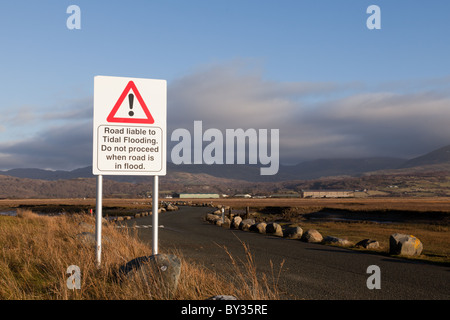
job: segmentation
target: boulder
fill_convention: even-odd
[[[313,229],[309,229],[302,235],[301,240],[306,242],[313,243],[318,243],[322,242],[323,238],[322,236],[317,230]]]
[[[262,233],[260,234],[265,234],[266,232],[266,228],[267,224],[264,222],[259,222],[261,223],[256,223],[251,226],[250,226],[249,230],[255,232]]]
[[[222,227],[226,228],[230,228],[231,222],[231,221],[227,216],[226,218],[225,216],[224,221],[222,225]]]
[[[119,269],[119,274],[124,275],[125,280],[133,282],[138,281],[142,281],[149,287],[158,287],[158,291],[162,292],[166,299],[171,299],[174,295],[178,286],[179,278],[181,271],[181,261],[176,255],[162,254],[147,256],[137,258],[130,261],[124,265]]]
[[[240,216],[237,216],[233,217],[233,218],[231,222],[231,226],[229,227],[236,229],[238,229],[241,222],[242,222],[242,218]]]
[[[169,211],[174,211],[179,209],[178,207],[169,203],[166,207],[166,210]]]
[[[346,239],[344,239],[332,236],[326,236],[323,240],[324,243],[329,244],[333,244],[341,246],[351,246],[354,244]]]
[[[303,232],[302,228],[300,227],[287,227],[283,232],[283,237],[290,239],[301,239]]]
[[[211,223],[216,223],[216,221],[220,219],[221,221],[221,217],[214,214],[209,213],[209,214],[206,215],[206,220]]]
[[[282,237],[283,235],[283,231],[281,225],[280,225],[277,223],[270,223],[266,225],[266,234],[269,234]]]
[[[389,243],[390,246],[389,251],[390,254],[398,255],[415,256],[420,255],[423,249],[423,244],[419,239],[412,235],[410,235],[395,233],[390,236]]]
[[[255,224],[255,220],[253,219],[245,219],[240,223],[239,228],[240,229],[244,231],[249,231],[250,227]]]
[[[379,242],[375,240],[369,239],[365,239],[360,241],[354,246],[358,247],[362,247],[366,249],[376,249],[380,247]]]

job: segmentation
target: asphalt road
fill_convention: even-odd
[[[280,268],[280,264],[284,261],[279,280],[279,290],[284,293],[282,299],[348,299],[431,300],[450,300],[450,267],[410,261],[381,255],[316,244],[311,244],[296,240],[291,240],[249,232],[228,229],[209,224],[202,220],[205,214],[212,211],[211,208],[197,207],[180,207],[179,211],[166,212],[159,215],[159,253],[178,251],[186,259],[191,259],[219,273],[232,269],[230,258],[224,249],[224,245],[235,259],[245,260],[245,252],[242,242],[247,245],[255,259],[257,270],[272,275],[271,261],[276,274]],[[138,235],[144,241],[151,244],[152,240],[151,216],[127,221],[128,226],[148,226],[138,228]],[[367,289],[367,278],[372,275],[367,272],[367,268],[372,265],[379,266],[381,274],[381,289]]]

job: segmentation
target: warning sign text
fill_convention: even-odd
[[[162,167],[162,129],[158,127],[139,127],[112,125],[99,125],[97,135],[99,148],[98,152],[97,163],[98,170],[103,171],[140,172],[153,172],[160,171]]]

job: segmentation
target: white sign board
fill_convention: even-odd
[[[93,129],[93,175],[166,175],[166,144],[167,85],[165,80],[130,78],[102,76],[95,76],[94,81],[94,106]]]

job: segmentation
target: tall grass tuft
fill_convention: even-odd
[[[236,260],[226,247],[223,247],[230,259],[234,269],[233,275],[235,279],[232,281],[240,284],[238,288],[236,288],[236,295],[239,299],[248,300],[280,300],[279,280],[281,271],[284,264],[284,260],[281,262],[278,273],[276,275],[272,261],[270,261],[271,271],[270,279],[265,273],[260,274],[257,269],[253,254],[252,254],[248,245],[241,241],[241,243],[245,252],[245,260]]]
[[[20,300],[24,299],[57,300],[112,300],[169,299],[166,293],[158,287],[157,283],[136,279],[130,280],[118,274],[119,268],[135,258],[151,255],[151,248],[139,240],[136,229],[117,228],[111,223],[104,223],[102,235],[102,266],[98,268],[95,259],[95,243],[85,241],[78,235],[84,232],[94,233],[95,218],[81,214],[54,216],[40,216],[28,210],[19,210],[16,217],[0,216],[0,299]],[[177,291],[169,298],[182,300],[187,299],[206,299],[211,296],[224,294],[237,296],[242,299],[278,299],[278,293],[272,288],[260,286],[267,280],[256,279],[256,273],[251,274],[250,282],[232,282],[200,265],[185,260],[180,252],[173,252],[182,260],[182,268]],[[70,265],[77,265],[81,270],[81,289],[69,289],[66,282],[70,275],[65,272]],[[235,273],[238,279],[246,279],[248,271],[255,272],[252,260],[248,260],[246,275]]]

